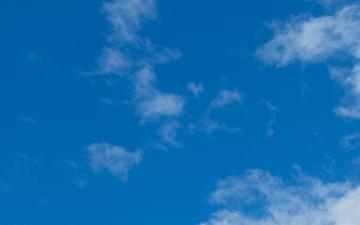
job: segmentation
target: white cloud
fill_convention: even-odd
[[[109,98],[104,97],[100,97],[99,101],[103,104],[108,105],[114,105],[115,103],[115,101]]]
[[[230,105],[234,103],[241,103],[243,98],[242,94],[238,91],[236,90],[229,90],[223,89],[219,91],[217,95],[212,101],[210,104],[209,108],[212,110],[214,109],[218,109],[223,108]]]
[[[177,140],[177,134],[179,129],[183,127],[182,126],[180,122],[176,121],[171,121],[163,124],[158,133],[159,137],[160,136],[162,143],[160,146],[163,146],[163,149],[167,149],[165,145],[169,145],[176,148],[180,148],[181,146],[181,145]]]
[[[144,60],[151,64],[165,64],[178,59],[182,56],[182,54],[180,50],[167,47],[166,46],[161,48],[154,46],[154,44],[147,39],[142,42],[143,46],[142,46],[146,52],[147,57]]]
[[[130,59],[120,51],[114,48],[104,48],[102,52],[102,54],[99,59],[98,66],[98,70],[95,72],[98,74],[115,74],[119,75],[123,74],[126,70],[130,68],[131,64],[132,64]]]
[[[183,98],[177,95],[173,94],[168,94],[157,92],[156,95],[152,96],[145,100],[140,102],[138,106],[138,111],[141,115],[143,119],[155,119],[164,116],[169,117],[173,116],[177,116],[181,114],[183,109],[184,102]]]
[[[82,189],[88,186],[90,182],[88,178],[88,176],[84,169],[83,165],[72,160],[66,159],[62,162],[66,169],[69,169],[73,175],[70,181],[71,184],[76,187],[80,189]]]
[[[169,47],[165,47],[159,52],[155,52],[153,58],[153,62],[156,64],[163,64],[168,63],[175,60],[179,59],[182,55],[181,51],[177,49],[167,48]]]
[[[274,28],[274,37],[267,43],[257,51],[257,56],[261,59],[270,64],[274,64],[278,66],[284,66],[293,62],[314,63],[325,62],[331,59],[342,59],[351,58],[348,62],[354,61],[353,67],[349,73],[338,76],[340,83],[347,89],[347,96],[344,102],[336,111],[338,115],[356,119],[360,119],[360,16],[360,5],[354,5],[346,6],[339,10],[333,15],[317,17],[302,15],[284,24],[277,24]]]
[[[204,132],[209,134],[215,132],[213,131],[218,131],[223,130],[228,132],[235,133],[241,131],[241,128],[237,127],[232,127],[222,122],[215,119],[213,114],[216,110],[218,112],[229,106],[233,104],[241,104],[243,99],[243,95],[239,91],[235,89],[234,90],[220,89],[215,97],[210,102],[206,110],[205,114],[198,123],[191,123],[189,126],[189,132],[194,133],[198,131]]]
[[[273,128],[275,121],[276,123],[277,113],[279,112],[278,108],[274,106],[274,105],[267,101],[262,101],[262,102],[267,108],[270,112],[271,114],[271,118],[268,123],[267,125],[266,134],[267,137],[270,138],[274,135],[275,131],[274,130],[274,126]]]
[[[108,172],[112,175],[123,181],[127,181],[129,170],[136,166],[141,162],[142,158],[142,152],[139,150],[133,152],[127,151],[124,147],[120,146],[103,143],[99,143],[97,144],[93,144],[89,145],[86,149],[88,153],[89,162],[91,167],[94,171],[98,173],[104,170]]]
[[[308,63],[312,63],[322,61],[334,55],[336,51],[342,49],[344,43],[339,40],[339,35],[332,33],[337,31],[335,29],[336,18],[329,16],[314,18],[302,18],[306,16],[300,16],[285,24],[278,24],[275,26],[275,34],[272,40],[267,43],[257,51],[257,56],[266,62],[280,66],[284,66],[295,61],[299,61]]]
[[[212,203],[221,205],[223,208],[213,214],[209,220],[200,225],[356,225],[360,224],[360,216],[359,212],[360,204],[360,188],[353,185],[348,182],[336,183],[324,183],[317,179],[303,176],[296,180],[294,185],[289,185],[279,178],[270,175],[267,171],[252,170],[247,172],[244,176],[238,177],[229,177],[219,182],[217,190],[212,194],[211,199]]]
[[[341,83],[344,87],[346,91],[346,98],[344,98],[342,105],[336,108],[336,113],[340,116],[356,119],[360,119],[360,61],[349,71],[342,69],[337,69],[331,68],[330,71],[331,75]]]
[[[242,129],[239,127],[232,127],[220,121],[210,118],[210,116],[207,116],[200,121],[200,127],[196,127],[195,123],[192,128],[193,130],[193,132],[200,128],[200,129],[206,133],[210,134],[216,131],[225,131],[231,133],[236,133],[241,131]]]
[[[22,116],[20,116],[16,118],[17,120],[22,122],[27,125],[31,125],[34,126],[38,124],[38,123],[35,119],[28,117]]]
[[[200,83],[194,82],[189,82],[191,83],[188,83],[187,88],[197,99],[204,90],[203,85]]]
[[[350,151],[353,150],[360,149],[360,133],[355,133],[348,135],[342,138],[340,142],[340,145],[342,149]]]
[[[108,36],[110,47],[105,47],[103,50],[99,60],[97,74],[113,74],[122,75],[127,70],[131,68],[136,70],[138,66],[145,63],[150,64],[164,64],[177,59],[181,56],[181,52],[177,49],[172,49],[167,47],[159,48],[153,45],[151,41],[146,38],[142,37],[139,33],[142,27],[143,23],[156,17],[156,0],[113,0],[104,4],[103,9],[107,16],[108,21],[113,28],[111,34]],[[131,54],[132,50],[136,52],[136,54]]]
[[[112,25],[113,33],[109,39],[119,42],[135,42],[139,41],[138,33],[141,28],[142,23],[143,23],[147,20],[152,19],[156,17],[156,0],[114,0],[104,4],[103,10],[106,12],[108,21]]]
[[[169,93],[164,93],[159,90],[155,88],[156,81],[156,77],[153,70],[150,66],[146,66],[135,75],[134,83],[135,87],[135,100],[138,113],[144,121],[157,119],[161,117],[175,117],[181,115],[185,104],[185,100],[180,96],[175,94]]]
[[[151,43],[148,39],[144,38],[139,35],[142,25],[145,21],[156,18],[156,0],[113,0],[104,4],[103,8],[107,15],[108,20],[113,28],[113,34],[110,36],[112,47],[104,48],[103,53],[99,61],[99,71],[104,74],[116,74],[120,75],[126,72],[131,72],[134,88],[134,102],[137,114],[141,117],[142,122],[150,120],[155,120],[164,117],[174,117],[182,114],[185,103],[184,98],[176,94],[163,92],[156,87],[157,78],[152,66],[156,64],[168,63],[169,61],[178,59],[182,54],[179,50],[166,47],[162,48],[158,48]]]

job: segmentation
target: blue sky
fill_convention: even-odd
[[[278,0],[208,1],[172,0],[45,1],[3,0],[0,4],[1,48],[0,95],[0,225],[137,225],[141,224],[170,225],[360,225],[360,187],[358,174],[360,169],[360,2],[340,0]]]

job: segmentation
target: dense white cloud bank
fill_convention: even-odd
[[[277,24],[274,29],[274,37],[257,51],[257,56],[265,62],[281,67],[294,62],[311,63],[315,63],[332,61],[337,61],[341,62],[345,59],[352,64],[350,69],[340,69],[336,68],[336,63],[331,69],[332,75],[345,87],[347,94],[343,104],[336,109],[337,114],[349,118],[360,119],[360,5],[354,4],[342,8],[332,15],[317,17],[302,15],[291,20],[283,24]]]
[[[208,221],[201,223],[201,225],[356,225],[360,224],[360,188],[353,185],[348,182],[336,183],[325,183],[317,179],[303,176],[297,179],[295,183],[290,185],[279,178],[275,177],[264,171],[252,170],[240,177],[229,177],[219,182],[217,189],[211,196],[211,202],[219,205],[223,208],[214,213]]]

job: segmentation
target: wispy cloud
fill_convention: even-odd
[[[266,171],[252,170],[239,177],[229,177],[219,182],[217,189],[211,196],[211,203],[220,205],[224,209],[215,212],[209,220],[200,225],[330,225],[355,225],[360,224],[360,216],[358,212],[360,205],[360,187],[353,185],[349,182],[331,183],[326,183],[312,177],[301,176],[295,180],[293,184],[286,183],[282,179],[273,176]]]
[[[150,66],[145,66],[144,68],[135,74],[134,84],[135,88],[135,102],[137,109],[138,114],[139,114],[143,121],[158,119],[162,117],[175,117],[181,115],[185,104],[185,100],[181,96],[174,94],[168,93],[164,93],[156,88],[156,78],[155,74],[153,70]]]
[[[148,120],[157,119],[161,117],[169,117],[176,116],[180,115],[183,111],[184,102],[183,98],[177,95],[157,92],[155,94],[146,98],[141,99],[137,107],[138,112],[141,116],[143,120]]]
[[[274,23],[274,37],[257,51],[257,56],[264,61],[270,64],[274,64],[281,67],[294,62],[311,63],[327,62],[331,59],[340,61],[345,58],[351,58],[354,62],[352,69],[342,70],[332,70],[333,74],[336,74],[336,78],[345,88],[347,92],[347,96],[343,104],[336,109],[337,115],[356,119],[360,119],[360,20],[359,16],[360,10],[360,5],[354,4],[342,8],[332,15],[328,15],[320,17],[314,17],[307,15],[301,15],[285,23]],[[345,71],[347,73],[340,73]]]
[[[358,148],[360,151],[360,133],[354,133],[349,135],[348,135],[344,137],[341,139],[340,144],[341,148],[347,151],[357,150]]]
[[[194,82],[190,82],[191,83],[188,83],[187,88],[197,99],[204,90],[202,83]]]
[[[124,147],[120,146],[103,143],[99,143],[90,145],[86,148],[88,155],[89,163],[91,167],[94,172],[98,173],[105,170],[122,181],[127,181],[128,177],[129,170],[138,165],[142,160],[142,151],[138,150],[132,152],[125,149]]]
[[[274,135],[275,131],[274,132],[274,127],[273,127],[277,117],[277,113],[279,112],[278,108],[274,106],[274,105],[267,101],[262,101],[262,102],[270,112],[271,114],[271,118],[268,123],[267,125],[266,134],[267,137],[270,138]]]
[[[225,131],[231,133],[236,133],[241,131],[242,130],[241,128],[237,126],[231,127],[230,125],[226,124],[223,122],[209,117],[205,117],[200,121],[199,125],[193,124],[191,126],[192,132],[194,132],[200,129],[202,131],[206,133],[210,134],[216,131]]]
[[[175,48],[170,48],[166,46],[164,47],[159,47],[155,46],[152,42],[147,39],[143,41],[143,45],[142,47],[145,52],[143,58],[139,61],[154,65],[161,64],[165,64],[179,59],[182,55],[181,51],[179,49]]]
[[[213,114],[216,112],[220,112],[226,108],[233,104],[241,104],[243,100],[243,95],[236,89],[220,89],[217,93],[215,97],[211,100],[202,118],[196,123],[190,123],[189,128],[190,133],[194,133],[198,131],[201,131],[209,134],[218,131],[222,130],[233,133],[241,131],[241,128],[237,127],[232,127],[225,123],[214,118]]]
[[[342,84],[346,92],[346,96],[343,100],[343,103],[335,110],[338,115],[343,117],[360,120],[360,63],[358,62],[352,69],[348,70],[333,68],[330,69],[330,72],[333,77]]]
[[[344,0],[306,0],[304,1],[309,1],[318,3],[327,9],[331,9],[342,2]]]
[[[89,182],[87,166],[86,167],[83,163],[79,163],[75,161],[67,159],[66,159],[61,162],[61,164],[62,168],[67,170],[69,172],[70,178],[71,176],[70,181],[71,185],[72,185],[80,189],[82,189],[88,186],[90,182]]]
[[[30,117],[22,116],[18,116],[16,119],[21,122],[22,122],[26,125],[30,125],[34,126],[38,124],[38,122],[34,119]]]
[[[156,18],[156,0],[111,0],[103,4],[103,10],[112,29],[110,33],[107,37],[107,46],[102,49],[101,54],[98,60],[98,68],[90,74],[101,74],[122,75],[129,71],[137,67],[144,56],[137,56],[130,54],[131,50],[135,50],[143,55],[143,53],[153,49],[151,42],[146,39],[141,37],[139,34],[143,24],[150,20]]]
[[[15,152],[8,157],[10,158],[4,158],[4,160],[8,160],[10,164],[9,168],[4,168],[0,176],[0,195],[4,194],[5,195],[11,193],[16,193],[21,190],[21,187],[24,186],[35,187],[41,181],[41,177],[38,172],[43,168],[44,164],[43,159],[29,155],[28,153],[20,152]]]
[[[158,134],[161,140],[158,144],[158,147],[162,150],[168,150],[167,146],[170,146],[176,148],[181,148],[181,145],[177,139],[178,137],[178,130],[182,128],[182,124],[178,121],[170,121],[165,123],[164,123],[161,127],[158,132]]]
[[[148,20],[156,18],[156,0],[113,0],[105,3],[103,9],[107,16],[107,19],[112,26],[113,32],[111,36],[109,37],[112,41],[124,43],[125,42],[130,42],[134,43],[139,41],[138,33],[141,28],[141,25]]]
[[[120,75],[125,74],[129,74],[133,82],[134,90],[134,103],[136,108],[136,112],[140,117],[142,122],[153,120],[157,120],[163,117],[169,117],[178,116],[182,114],[185,103],[184,98],[176,94],[163,92],[156,87],[157,77],[153,65],[167,63],[170,61],[178,59],[182,54],[179,50],[166,47],[156,47],[151,41],[146,38],[142,37],[139,33],[142,27],[145,22],[156,18],[156,0],[113,0],[104,4],[103,8],[108,20],[112,27],[112,32],[109,36],[109,47],[103,48],[102,54],[99,60],[99,73]]]
[[[95,74],[108,74],[123,75],[132,65],[132,63],[128,56],[123,53],[117,49],[113,48],[104,48],[98,62],[98,68]]]
[[[218,93],[216,97],[212,100],[211,104],[210,102],[209,110],[213,110],[220,109],[235,103],[241,103],[243,98],[242,94],[237,90],[231,90],[221,89]]]
[[[39,179],[35,171],[43,164],[43,160],[42,159],[38,157],[30,156],[29,154],[22,152],[17,152],[11,155],[11,159],[14,165],[13,170],[13,171],[9,172],[13,175],[12,176],[22,181],[25,181],[35,183],[39,181]]]

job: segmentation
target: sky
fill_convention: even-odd
[[[0,110],[0,225],[294,225],[360,225],[360,220],[360,10],[360,2],[353,0],[217,0],[203,1],[181,0],[77,0],[48,1],[2,0],[0,4],[0,101],[2,106]]]

